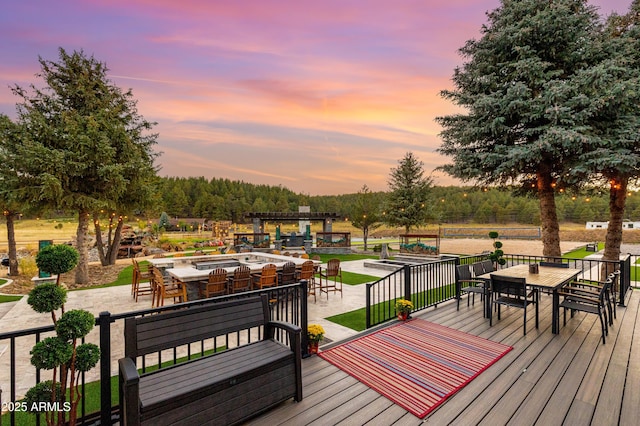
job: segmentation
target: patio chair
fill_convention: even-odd
[[[608,319],[607,323],[613,326],[613,319],[616,318],[615,299],[615,295],[612,295],[613,284],[614,284],[618,274],[614,273],[609,274],[607,280],[611,280],[611,284],[607,285],[607,283],[602,281],[582,279],[577,279],[571,282],[565,287],[574,291],[578,291],[583,293],[587,296],[598,297],[600,292],[604,289],[604,300],[608,314],[605,311],[605,319]]]
[[[341,268],[340,265],[340,260],[336,258],[328,260],[326,268],[320,269],[319,273],[320,281],[320,292],[326,292],[328,297],[329,291],[333,291],[334,293],[339,291],[341,293],[341,297],[343,297],[342,292],[343,281]],[[323,277],[325,279],[325,283],[323,286]],[[330,278],[332,279],[330,282]]]
[[[529,291],[526,286],[526,282],[525,278],[520,278],[499,276],[491,274],[491,292],[493,296],[492,304],[497,306],[498,321],[501,319],[501,306],[513,307],[523,309],[524,313],[524,335],[526,335],[527,309],[529,305],[535,305],[535,311],[536,317],[535,324],[538,329],[538,290],[536,289]],[[493,312],[489,309],[490,326],[492,326]]]
[[[249,291],[252,289],[252,279],[250,269],[247,265],[243,265],[236,268],[233,275],[229,280],[229,293],[231,294]]]
[[[278,278],[276,265],[272,264],[268,264],[263,266],[259,274],[253,274],[253,285],[254,289],[261,289],[265,288],[274,287],[278,285]]]
[[[293,262],[286,262],[283,266],[280,272],[278,272],[278,284],[281,285],[292,284],[298,282],[297,277],[296,264]]]
[[[471,265],[471,269],[473,270],[473,276],[476,277],[485,274],[483,264],[480,262],[476,262]]]
[[[207,280],[202,280],[198,282],[199,288],[199,296],[202,298],[207,298],[224,295],[228,293],[227,274],[227,270],[220,268],[218,268],[210,272]]]
[[[187,302],[186,284],[176,280],[169,283],[167,283],[160,269],[154,268],[154,279],[157,290],[157,306],[164,306],[164,299],[173,299],[174,303]]]
[[[475,302],[475,294],[480,294],[482,301],[487,294],[487,288],[484,280],[476,279],[472,278],[469,265],[458,265],[456,268],[456,284],[458,292],[462,292],[467,293],[467,306],[469,306],[469,299],[471,298],[474,305]],[[457,300],[457,310],[459,310],[460,297]]]
[[[153,295],[153,289],[151,279],[152,273],[148,266],[144,271],[140,266],[136,259],[132,258],[133,271],[132,276],[132,284],[131,293],[137,303],[139,295]]]
[[[487,273],[493,272],[495,271],[494,262],[489,259],[485,260],[481,262],[485,275]]]
[[[596,287],[589,288],[585,290],[583,286],[577,285],[575,281],[563,287],[557,294],[565,298],[559,304],[559,308],[563,308],[563,322],[566,326],[566,310],[571,310],[572,317],[576,311],[592,314],[597,314],[599,318],[601,326],[603,344],[607,343],[605,337],[608,333],[606,306],[606,294],[612,282],[612,277],[604,281],[604,285]],[[597,292],[593,290],[597,288]]]
[[[314,262],[310,260],[303,263],[297,277],[299,281],[307,280],[308,284],[308,296],[313,294],[315,303],[317,301],[316,294],[316,288],[317,286],[315,280],[315,267]]]

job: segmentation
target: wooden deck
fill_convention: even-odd
[[[616,320],[608,335],[606,345],[602,344],[597,316],[578,313],[563,326],[559,335],[551,334],[551,296],[541,295],[540,328],[535,330],[534,314],[528,316],[527,336],[522,335],[522,310],[504,307],[502,319],[489,328],[489,321],[482,318],[481,305],[476,299],[475,307],[467,308],[464,300],[458,313],[453,302],[426,310],[419,317],[508,345],[514,349],[422,420],[416,417],[317,356],[303,360],[304,399],[300,403],[286,402],[252,421],[250,425],[363,425],[417,425],[423,423],[438,425],[453,424],[460,425],[483,424],[494,426],[510,424],[525,425],[638,425],[640,414],[640,318],[639,314],[640,290],[635,290],[627,298],[627,307],[618,307]]]

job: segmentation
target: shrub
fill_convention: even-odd
[[[38,268],[34,257],[23,257],[18,260],[19,269],[23,275],[30,276],[34,276],[38,273]]]
[[[73,352],[73,348],[71,344],[57,336],[53,337],[48,337],[37,343],[34,346],[30,352],[31,356],[31,364],[40,369],[51,370],[61,365],[68,363],[72,356]]]
[[[36,257],[36,263],[41,271],[45,271],[50,274],[57,275],[57,283],[59,283],[60,275],[69,271],[77,266],[79,258],[79,252],[74,248],[64,244],[60,244],[58,245],[50,245],[43,248],[39,251]]]
[[[66,301],[67,295],[66,291],[59,286],[53,283],[47,283],[35,287],[29,294],[27,302],[37,313],[46,313],[58,310],[63,306]]]
[[[82,338],[88,334],[95,325],[95,319],[90,312],[83,310],[71,310],[64,313],[61,318],[57,321],[56,328],[56,332],[61,339],[69,341]]]

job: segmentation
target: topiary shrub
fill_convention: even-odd
[[[41,382],[28,391],[25,398],[28,410],[37,413],[42,413],[40,407],[47,407],[52,410],[45,413],[46,425],[67,425],[65,418],[68,412],[68,425],[76,425],[77,409],[81,394],[77,389],[81,373],[90,370],[98,363],[100,355],[100,347],[90,343],[78,344],[95,326],[95,318],[90,312],[83,310],[72,310],[65,312],[64,305],[67,299],[67,291],[58,285],[60,275],[74,268],[78,261],[78,252],[72,247],[65,245],[54,245],[43,248],[36,257],[36,262],[41,270],[58,275],[56,284],[43,284],[36,287],[29,294],[27,302],[36,312],[43,313],[50,312],[56,331],[56,336],[46,338],[35,344],[31,351],[31,364],[39,369],[52,370],[52,380]],[[56,313],[60,309],[61,315],[57,320]],[[67,389],[69,394],[67,400]]]
[[[490,260],[492,260],[496,266],[496,270],[498,266],[502,266],[506,264],[506,259],[503,258],[504,254],[503,250],[501,249],[503,245],[502,242],[498,241],[499,233],[495,231],[489,232],[489,237],[494,240],[493,244],[494,250],[489,256]]]
[[[77,250],[70,246],[62,244],[58,245],[50,245],[43,248],[39,251],[36,257],[36,264],[40,270],[57,276],[56,284],[59,284],[60,275],[70,271],[77,266],[79,258],[79,254]]]

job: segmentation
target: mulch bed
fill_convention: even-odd
[[[101,285],[115,281],[119,273],[129,265],[128,263],[118,263],[120,264],[106,266],[96,265],[89,265],[89,282],[85,284],[75,284],[75,270],[62,275],[61,282],[69,289],[74,289],[90,287]],[[5,273],[1,277],[14,280],[10,284],[0,288],[0,293],[5,294],[27,294],[35,287],[31,280],[31,276],[20,275],[16,277],[10,277]]]

